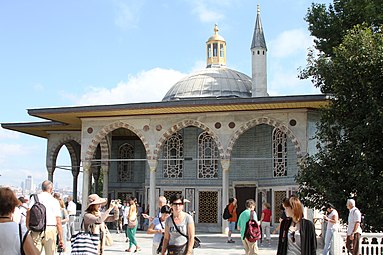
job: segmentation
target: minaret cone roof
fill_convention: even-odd
[[[267,51],[266,41],[265,41],[263,29],[261,21],[260,12],[260,7],[258,4],[257,9],[257,14],[255,28],[252,41],[251,48],[252,49],[257,47],[258,48],[265,48]]]

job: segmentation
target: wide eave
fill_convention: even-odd
[[[271,97],[223,99],[225,98],[210,98],[187,100],[160,102],[107,105],[68,107],[31,109],[27,110],[29,115],[48,120],[44,122],[14,123],[2,123],[3,128],[35,136],[46,138],[50,132],[81,131],[81,119],[88,118],[137,116],[152,115],[195,113],[222,112],[241,111],[256,111],[267,110],[290,109],[318,109],[328,104],[326,95],[322,94],[318,95],[288,96]]]

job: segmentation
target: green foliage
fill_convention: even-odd
[[[309,29],[312,35],[316,37],[315,43],[317,49],[324,53],[327,56],[333,56],[333,48],[339,45],[342,41],[342,39],[347,33],[351,29],[356,25],[364,23],[371,27],[377,28],[383,24],[383,7],[382,0],[334,0],[332,5],[331,3],[327,9],[326,4],[321,4],[313,3],[306,16],[305,19],[309,24]]]
[[[348,31],[342,39],[340,44],[332,49],[331,57],[322,52],[316,59],[312,53],[309,57],[308,67],[300,74],[305,78],[311,77],[315,85],[326,93],[331,93],[330,105],[322,110],[321,121],[318,125],[318,131],[316,137],[319,141],[317,154],[310,156],[303,162],[297,178],[300,188],[300,195],[308,206],[319,208],[327,202],[332,202],[340,211],[342,219],[347,220],[347,212],[345,204],[348,197],[355,196],[357,205],[366,216],[366,223],[374,230],[383,230],[383,144],[381,140],[383,136],[383,27],[374,27],[365,24],[356,26]],[[348,3],[353,1],[335,1]],[[375,1],[360,1],[364,3]]]

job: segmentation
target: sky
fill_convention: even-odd
[[[272,96],[314,94],[320,93],[308,80],[298,80],[298,68],[306,66],[307,50],[314,45],[304,18],[312,1],[306,0],[132,0],[35,1],[21,0],[17,1],[0,1],[0,123],[30,122],[43,120],[27,115],[27,109],[67,106],[146,102],[160,101],[173,84],[186,75],[206,67],[205,43],[214,32],[214,24],[218,25],[220,35],[225,38],[227,45],[227,66],[251,76],[251,59],[250,48],[257,11],[257,4],[260,4],[262,21],[268,50],[268,93]],[[28,175],[32,175],[36,184],[47,178],[45,162],[47,140],[0,128],[0,185],[20,186]],[[70,171],[57,169],[54,178],[60,187],[71,187],[72,180]],[[69,155],[64,147],[59,154],[57,166],[69,165]],[[316,3],[329,3],[331,0],[317,0]]]

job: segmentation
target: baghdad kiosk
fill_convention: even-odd
[[[218,27],[214,26],[214,34],[206,41],[206,68],[186,76],[171,87],[166,83],[158,85],[170,87],[163,100],[159,102],[30,109],[27,114],[44,120],[38,122],[1,124],[3,128],[47,139],[47,151],[46,162],[48,179],[54,180],[57,156],[62,146],[66,146],[70,155],[74,197],[77,201],[78,174],[83,170],[82,201],[86,201],[89,194],[101,188],[103,197],[124,199],[128,195],[135,196],[146,209],[149,205],[151,216],[156,211],[158,195],[168,197],[174,193],[182,193],[189,202],[185,206],[185,211],[195,211],[194,218],[199,231],[221,231],[225,227],[221,216],[229,197],[237,197],[240,211],[244,209],[244,201],[250,197],[255,200],[259,209],[264,201],[270,202],[273,215],[272,222],[278,223],[280,205],[283,198],[297,191],[298,186],[295,180],[300,160],[306,155],[316,153],[314,136],[319,116],[318,108],[327,104],[326,95],[269,96],[267,90],[267,48],[258,7],[254,32],[249,53],[252,59],[252,77],[226,66],[226,41],[218,32]]]

